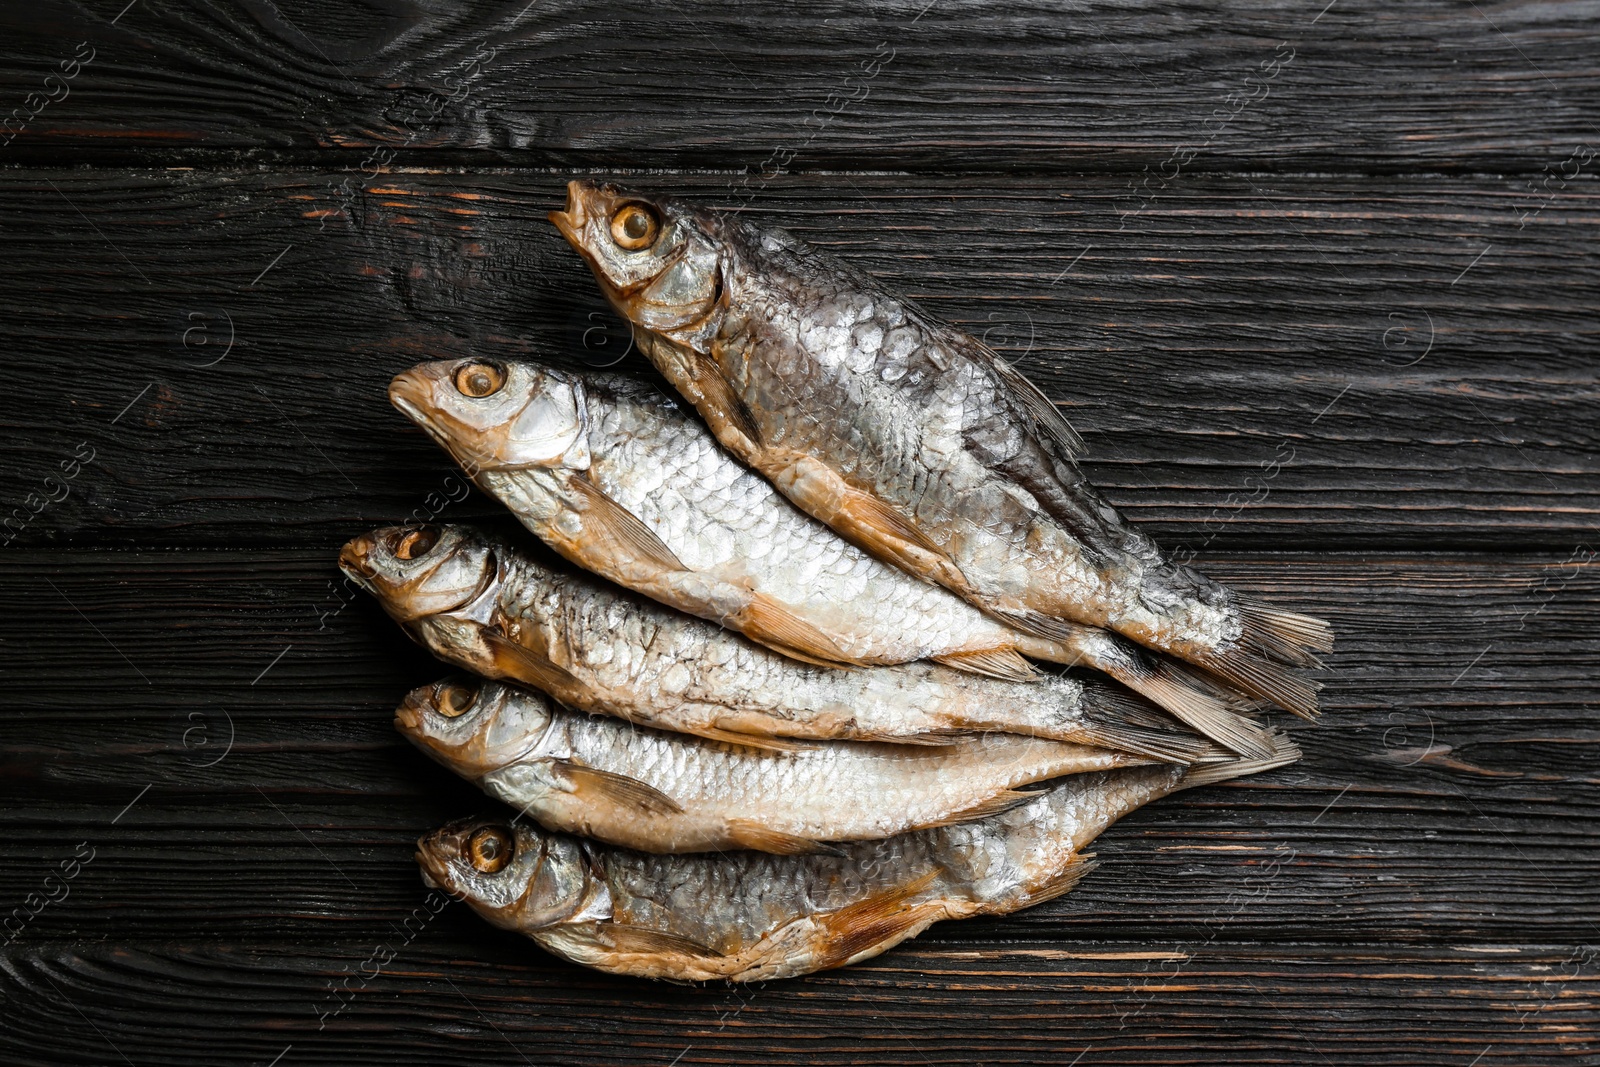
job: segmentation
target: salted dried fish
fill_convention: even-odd
[[[680,733],[643,729],[616,718],[568,711],[541,694],[493,682],[459,679],[421,687],[409,694],[396,713],[397,729],[436,760],[547,827],[643,851],[673,854],[745,848],[781,854],[816,852],[827,842],[879,839],[903,832],[984,818],[1031,800],[1035,794],[1020,788],[1057,776],[1147,764],[1149,759],[1087,746],[994,732],[941,748],[839,741],[778,753],[705,741]]]
[[[1092,679],[1047,676],[1038,683],[995,680],[925,663],[844,671],[807,665],[772,652],[710,622],[680,613],[581,574],[553,571],[506,542],[461,526],[388,527],[354,539],[341,549],[340,566],[350,578],[373,594],[410,635],[442,658],[479,675],[532,685],[571,707],[708,738],[779,748],[783,738],[948,743],[952,734],[991,730],[1027,734],[1173,760],[1193,759],[1209,747],[1140,698]]]
[[[1082,849],[1120,816],[1175,791],[1283,766],[1299,757],[1294,745],[1279,737],[1273,757],[1194,766],[1138,768],[1075,775],[1061,780],[1032,801],[989,819],[841,846],[838,854],[780,856],[755,852],[668,856],[618,849],[497,819],[471,819],[452,824],[420,840],[417,855],[425,881],[459,896],[494,925],[526,934],[553,953],[583,965],[618,973],[683,981],[712,980],[752,981],[798,975],[871,958],[939,920],[1010,912],[1051,899],[1070,889],[1093,865]]]
[[[633,323],[640,346],[676,389],[695,406],[724,445],[802,508],[870,551],[965,597],[989,614],[1025,632],[1053,638],[1067,621],[1102,626],[1197,664],[1245,692],[1309,717],[1316,712],[1316,685],[1288,668],[1318,665],[1314,653],[1332,648],[1327,623],[1245,598],[1169,557],[1131,526],[1085,481],[1073,459],[1081,443],[1054,405],[1022,375],[979,341],[933,319],[866,276],[784,234],[667,199],[642,196],[587,182],[572,182],[565,211],[550,214],[553,222],[588,262],[609,300]]]
[[[1172,711],[1195,728],[1246,754],[1263,755],[1259,733],[1226,712],[1224,701],[1205,692],[1188,672],[1103,629],[1065,624],[1055,639],[1023,634],[979,612],[959,597],[880,561],[799,510],[721,448],[703,424],[654,387],[615,375],[572,375],[528,362],[465,359],[422,364],[394,378],[390,399],[445,447],[484,490],[502,501],[545,543],[577,565],[664,603],[728,627],[793,658],[824,665],[882,665],[929,658],[957,668],[999,677],[1028,678],[1036,673],[1022,656],[1097,668]]]

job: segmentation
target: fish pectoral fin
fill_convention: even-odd
[[[671,797],[636,778],[591,767],[569,759],[557,759],[551,761],[553,775],[582,800],[600,800],[653,815],[671,815],[683,813],[684,808]]]
[[[486,627],[482,632],[482,637],[490,652],[495,667],[507,677],[533,685],[547,692],[554,693],[577,686],[579,682],[572,674],[552,660],[546,650],[535,650],[516,641],[495,627]]]
[[[617,922],[612,919],[594,922],[562,924],[562,933],[582,938],[613,952],[629,955],[652,956],[668,955],[709,960],[724,958],[724,953],[687,937],[662,931]]]
[[[725,819],[726,832],[737,847],[780,855],[798,855],[820,853],[844,855],[843,850],[835,846],[806,837],[776,830],[752,820],[735,818]]]
[[[984,819],[1003,813],[1037,798],[1041,791],[1006,789],[975,804],[952,813],[936,821],[918,824],[917,829],[929,829]]]
[[[585,472],[575,472],[567,481],[584,503],[582,515],[585,533],[601,542],[601,548],[616,557],[649,564],[662,570],[679,571],[687,569],[668,545],[641,519],[594,484]]]
[[[1072,890],[1098,863],[1092,853],[1076,857],[1065,867],[1057,872],[1028,895],[1029,906],[1052,900]]]
[[[824,631],[772,597],[758,592],[753,594],[743,608],[730,617],[736,628],[755,640],[797,660],[819,666],[839,668],[858,665]]]
[[[942,872],[935,869],[909,882],[842,908],[814,916],[814,921],[824,939],[820,954],[825,966],[838,966],[852,961],[865,954],[881,951],[920,931],[933,922],[949,915],[948,903],[939,899],[911,905],[910,900],[933,883]]]
[[[1013,649],[988,649],[969,652],[962,652],[930,657],[934,661],[961,671],[1012,681],[1037,681],[1043,676],[1036,668]]]
[[[761,448],[761,433],[752,412],[736,391],[713,358],[693,352],[687,360],[702,400],[721,415],[723,423],[717,436],[721,439],[728,432],[737,433],[745,439],[741,447],[748,453],[740,457],[748,462],[748,456]],[[725,440],[726,447],[736,448]],[[714,342],[720,349],[721,342]]]

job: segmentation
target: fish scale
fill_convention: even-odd
[[[1104,626],[1146,646],[1186,659],[1239,692],[1314,717],[1318,685],[1293,670],[1318,665],[1315,653],[1332,649],[1327,623],[1243,597],[1172,558],[1126,521],[1086,482],[1073,457],[1081,444],[1053,403],[983,343],[936,321],[848,265],[776,231],[760,231],[742,218],[579,180],[569,184],[567,208],[549,217],[589,264],[607,297],[633,323],[640,348],[737,457],[763,474],[798,506],[881,559],[950,590],[1005,623],[1040,637],[1058,637],[1068,625]],[[615,236],[610,222],[628,212],[648,219],[643,242]]]
[[[1094,745],[1164,759],[1195,759],[1208,745],[1175,723],[1163,727],[1159,710],[1147,702],[1093,678],[1047,675],[1033,683],[987,678],[928,663],[844,671],[795,662],[702,619],[685,615],[581,574],[552,570],[504,540],[462,527],[388,527],[352,540],[341,552],[341,567],[355,583],[374,594],[411,635],[441,657],[479,675],[515,680],[540,688],[570,706],[657,727],[759,745],[779,739],[893,741],[946,744],[952,734],[991,730]],[[428,532],[433,538],[426,555],[402,559],[396,547]]]
[[[469,820],[441,829],[419,843],[419,859],[429,880],[456,893],[493,923],[525,933],[556,954],[605,971],[682,980],[760,980],[801,974],[873,956],[942,919],[1013,912],[1067,891],[1089,868],[1082,850],[1121,816],[1172,792],[1284,766],[1300,756],[1293,744],[1276,735],[1271,757],[1260,760],[1238,760],[1190,768],[1134,768],[1084,773],[1061,779],[1031,801],[986,819],[841,845],[836,854],[788,856],[749,852],[694,856],[651,855],[553,835],[527,826],[500,829],[490,820]],[[465,842],[486,828],[514,837],[514,861],[505,871],[485,873],[466,860]],[[584,862],[563,864],[564,877],[530,892],[529,880],[549,856],[578,854]]]

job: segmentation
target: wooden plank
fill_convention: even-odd
[[[1515,181],[1481,177],[1393,179],[1198,176],[1129,217],[1121,179],[1067,176],[1044,181],[845,175],[771,183],[751,211],[761,222],[785,224],[985,337],[1026,367],[1087,434],[1090,474],[1112,501],[1166,542],[1220,548],[1569,548],[1591,534],[1600,505],[1595,474],[1600,212],[1587,184],[1535,203]],[[387,378],[415,360],[474,352],[524,354],[576,365],[610,364],[626,345],[582,265],[544,220],[566,173],[394,173],[341,189],[339,172],[32,170],[0,179],[0,215],[13,242],[0,278],[24,313],[0,321],[0,341],[20,356],[1,423],[15,444],[0,490],[24,544],[260,545],[330,543],[370,520],[496,514],[479,498],[460,503],[448,460],[383,400]],[[728,177],[673,176],[671,186],[715,204],[729,202]],[[63,488],[59,472],[89,453],[95,459]]]
[[[229,15],[174,2],[143,2],[119,16],[57,1],[9,8],[0,23],[0,95],[18,109],[12,158],[118,160],[233,158],[239,149],[344,150],[349,161],[451,154],[578,166],[988,170],[1218,170],[1515,170],[1538,175],[1582,144],[1595,146],[1600,83],[1591,36],[1596,3],[1543,4],[1520,0],[1443,7],[1417,0],[1316,5],[1274,0],[1225,7],[1155,2],[1066,6],[1041,0],[1006,3],[1003,18],[966,5],[910,0],[878,5],[745,3],[692,9],[644,2],[514,1],[464,8],[249,5]]]
[[[410,854],[417,834],[487,803],[392,733],[389,714],[405,689],[445,673],[364,600],[324,619],[312,605],[328,600],[329,553],[242,550],[202,552],[37,552],[9,559],[0,581],[0,646],[9,652],[6,769],[0,776],[0,901],[20,902],[84,840],[97,854],[65,900],[31,920],[19,944],[62,937],[136,939],[381,937],[415,907],[422,893]],[[1105,866],[1067,900],[989,925],[952,924],[929,936],[944,944],[998,936],[1040,946],[1091,938],[1184,940],[1225,915],[1229,938],[1264,945],[1376,945],[1589,944],[1600,899],[1600,781],[1594,777],[1600,641],[1588,623],[1600,598],[1600,571],[1563,557],[1387,559],[1351,554],[1317,558],[1208,558],[1206,569],[1250,592],[1332,618],[1339,635],[1321,727],[1295,727],[1307,758],[1293,769],[1168,800],[1122,822],[1096,845]]]
[[[303,946],[261,941],[123,946],[49,944],[12,955],[0,977],[9,1011],[0,1044],[13,1064],[137,1063],[266,1065],[282,1054],[284,1063],[478,1064],[484,1062],[551,1064],[927,1063],[940,1065],[1050,1063],[1094,1065],[1285,1063],[1536,1066],[1593,1062],[1599,1001],[1591,949],[1504,947],[1480,953],[1441,947],[1379,958],[1362,949],[1305,950],[1297,959],[1225,942],[1181,946],[1092,942],[1044,949],[1005,941],[975,942],[957,949],[916,943],[847,970],[757,987],[674,987],[596,975],[558,962],[492,931],[463,945],[441,917],[406,943],[398,933],[376,943],[342,940]]]

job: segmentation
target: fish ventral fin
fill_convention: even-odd
[[[934,661],[958,670],[1009,681],[1038,681],[1041,677],[1040,672],[1014,649],[1001,648],[947,654],[929,657]]]
[[[661,570],[681,571],[686,569],[671,548],[642,520],[595,485],[586,472],[573,472],[567,480],[584,504],[582,516],[585,533],[599,542],[602,549],[615,558],[648,563]]]
[[[1001,814],[1036,799],[1043,791],[1029,790],[1005,789],[975,804],[952,813],[939,820],[918,824],[917,829],[928,829],[948,826],[987,818]]]
[[[1064,867],[1044,881],[1029,894],[1028,901],[1030,906],[1056,899],[1075,888],[1085,876],[1099,865],[1093,854],[1083,854],[1075,858]]]
[[[548,693],[555,694],[579,686],[578,680],[567,670],[553,661],[546,650],[534,650],[515,640],[493,625],[482,629],[482,637],[490,652],[495,667],[509,677],[532,685]]]
[[[673,815],[682,813],[684,809],[671,797],[644,782],[628,776],[588,766],[570,759],[551,760],[553,773],[581,800],[589,802],[600,801],[652,815]]]
[[[745,606],[727,620],[737,629],[753,639],[796,660],[817,666],[839,668],[859,665],[858,661],[852,659],[821,629],[769,595],[757,592],[751,595]]]
[[[730,818],[725,820],[725,827],[729,838],[740,848],[780,855],[800,855],[818,853],[826,853],[841,856],[845,855],[844,851],[836,846],[802,836],[779,831],[749,819]]]
[[[937,900],[912,905],[911,899],[932,885],[941,872],[935,869],[903,884],[834,911],[815,915],[814,921],[825,939],[819,954],[822,967],[843,965],[870,951],[882,951],[948,914],[946,902]]]
[[[768,753],[793,753],[807,746],[803,741],[756,735],[723,729],[718,727],[697,725],[684,725],[680,727],[672,727],[662,723],[658,728],[674,728],[707,740]]]

